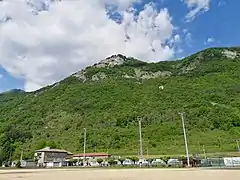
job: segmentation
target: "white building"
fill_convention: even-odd
[[[67,156],[71,155],[73,154],[65,150],[57,149],[52,149],[49,147],[48,147],[38,150],[35,151],[35,156],[34,154],[36,161],[37,159],[37,166],[40,167],[58,167],[67,166],[68,164],[66,160]]]

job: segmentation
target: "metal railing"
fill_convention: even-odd
[[[212,158],[202,159],[200,165],[200,167],[214,167],[218,168],[216,167],[225,168],[240,168],[240,157],[219,157],[217,158]]]

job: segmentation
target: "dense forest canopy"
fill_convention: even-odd
[[[65,149],[74,153],[82,151],[83,143],[83,128],[87,128],[87,152],[102,151],[117,154],[138,154],[138,125],[137,118],[142,116],[143,145],[144,153],[155,154],[184,154],[184,142],[180,116],[178,112],[185,111],[184,115],[189,139],[189,148],[191,153],[200,153],[203,144],[207,152],[237,151],[236,140],[240,138],[240,48],[212,48],[200,52],[181,60],[155,63],[147,63],[120,55],[111,57],[106,60],[122,59],[123,63],[112,66],[97,64],[74,74],[55,84],[30,93],[16,90],[0,94],[0,161],[14,160],[19,158],[21,150],[24,149],[24,158],[33,158],[34,150],[47,146]]]

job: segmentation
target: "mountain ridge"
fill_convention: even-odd
[[[133,66],[133,68],[135,63],[135,66],[149,65],[168,64],[174,68],[176,67],[173,66],[177,66],[176,68],[178,68],[185,65],[189,63],[193,60],[196,60],[195,56],[199,56],[198,57],[198,59],[202,59],[200,57],[209,51],[214,50],[215,52],[214,56],[224,54],[226,58],[234,59],[236,55],[238,59],[240,56],[240,47],[236,46],[237,47],[213,47],[204,49],[200,51],[189,56],[189,57],[193,57],[195,58],[190,58],[186,57],[181,59],[172,60],[168,61],[150,62],[139,60],[132,57],[128,57],[121,54],[114,54],[96,63],[76,72],[69,76],[69,77],[74,76],[76,77],[81,76],[79,77],[84,83],[86,79],[83,74],[87,70],[92,68],[112,68],[115,66]],[[47,85],[50,86],[55,86],[68,77],[66,77],[61,80],[56,82],[51,85]],[[14,89],[5,92],[17,91],[23,91],[25,90],[17,89]],[[185,71],[192,70],[191,63],[190,65]],[[120,62],[115,61],[115,65],[114,62],[114,58],[120,59]],[[169,70],[167,65],[164,67]],[[42,87],[40,89],[35,91],[41,91]],[[195,62],[197,64],[201,62]],[[128,76],[125,77],[128,78]],[[157,70],[152,70],[155,71]],[[165,71],[168,72],[170,71]],[[182,72],[185,73],[187,72]],[[45,88],[44,86],[43,89]],[[109,63],[109,67],[108,66]]]
[[[204,58],[206,58],[206,53],[208,53],[208,51],[216,51],[211,54],[208,55],[207,58],[211,58],[211,56],[217,56],[222,55],[229,59],[239,58],[240,55],[239,48],[236,47],[232,48],[210,48],[206,49],[194,54],[190,57],[197,56],[193,58],[188,58],[188,57],[180,60],[170,61],[162,61],[155,63],[150,63],[138,60],[131,57],[127,57],[123,55],[120,54],[111,56],[97,63],[92,66],[90,66],[85,69],[74,74],[75,75],[79,74],[80,76],[80,80],[83,75],[82,71],[83,72],[87,72],[85,71],[92,68],[105,68],[108,60],[113,61],[114,57],[115,58],[121,59],[119,63],[113,64],[112,63],[110,67],[119,66],[123,66],[138,67],[146,65],[147,66],[151,65],[156,66],[159,64],[164,65],[165,63],[165,66],[161,67],[157,67],[159,68],[157,72],[158,72],[162,71],[161,70],[166,73],[163,74],[171,75],[175,74],[174,73],[168,70],[173,70],[172,71],[177,69],[178,71],[182,70],[182,72],[177,72],[177,75],[181,74],[185,74],[189,71],[194,70],[197,66],[195,65],[202,65],[199,63],[204,63]],[[127,74],[126,74],[125,74],[124,78],[133,78]],[[156,71],[156,69],[147,69],[146,67],[146,70],[151,71]],[[103,74],[101,74],[103,78],[107,77]],[[83,77],[84,81],[86,80],[86,77]],[[167,70],[164,70],[165,67]],[[137,74],[136,71],[135,74]],[[194,60],[193,62],[191,61]],[[156,78],[158,77],[157,75]]]
[[[189,139],[189,145],[190,153],[199,153],[202,145],[206,147],[207,152],[216,152],[236,151],[236,141],[240,136],[240,85],[240,59],[238,55],[240,48],[228,48],[227,54],[223,53],[226,48],[212,48],[197,53],[178,61],[168,61],[156,63],[150,63],[142,62],[130,57],[123,61],[116,61],[124,64],[109,64],[103,61],[104,67],[94,65],[75,73],[59,82],[30,93],[9,93],[0,95],[0,148],[0,159],[4,161],[10,158],[18,158],[22,148],[25,150],[24,154],[25,158],[31,158],[34,150],[47,146],[66,149],[74,153],[83,150],[83,128],[87,128],[87,152],[103,151],[115,154],[138,154],[138,130],[137,117],[142,116],[144,154],[148,148],[149,154],[184,154],[184,143],[182,134],[181,121],[178,112],[185,111],[186,126]],[[79,72],[84,72],[85,80],[79,77]],[[161,74],[165,71],[172,73]]]

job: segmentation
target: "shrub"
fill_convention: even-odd
[[[97,159],[97,162],[101,165],[103,161],[103,159]]]
[[[21,168],[21,162],[19,161],[17,161],[16,166],[16,168]]]

